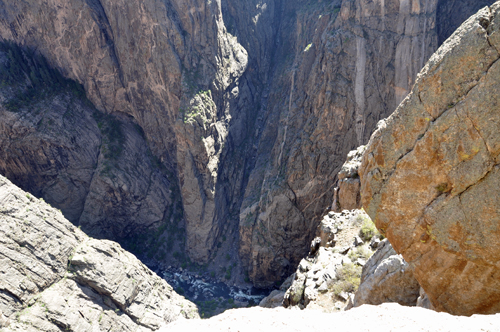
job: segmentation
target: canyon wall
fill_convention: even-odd
[[[437,48],[444,21],[456,6],[437,0],[336,0],[332,1],[234,0],[201,1],[151,0],[136,2],[121,0],[51,1],[31,0],[22,2],[2,0],[0,4],[0,37],[34,50],[65,76],[81,83],[95,109],[83,101],[71,105],[71,93],[45,102],[38,116],[34,105],[25,105],[16,112],[5,107],[16,93],[3,86],[1,173],[60,208],[70,220],[92,234],[129,243],[140,251],[149,240],[151,256],[161,262],[170,259],[174,250],[187,253],[194,262],[219,264],[216,258],[231,252],[231,258],[256,286],[269,287],[292,272],[305,253],[321,216],[332,205],[336,176],[348,152],[367,141],[378,120],[389,115],[409,92],[419,70]],[[65,108],[74,110],[73,125],[67,118]],[[57,124],[56,131],[43,126],[51,120]],[[462,11],[468,12],[473,4],[466,3]],[[20,89],[30,85],[29,77]]]
[[[276,47],[277,64],[266,101],[262,105],[265,120],[258,148],[256,164],[251,173],[240,212],[240,255],[249,272],[250,277],[256,284],[269,286],[273,281],[279,280],[291,272],[290,267],[295,266],[307,250],[317,224],[325,210],[332,205],[337,173],[350,150],[366,141],[378,120],[390,114],[409,91],[418,71],[437,47],[437,35],[435,27],[437,1],[373,1],[334,1],[327,3],[309,2],[305,5],[290,3],[281,6],[282,26]]]
[[[151,189],[154,193],[150,200],[161,202],[145,209],[145,214],[137,216],[128,213],[129,205],[138,203],[120,199],[108,212],[96,207],[97,198],[109,201],[110,194],[103,183],[96,192],[89,189],[94,178],[87,173],[82,180],[69,182],[66,187],[56,188],[60,197],[70,197],[74,206],[68,216],[87,230],[105,237],[123,239],[123,234],[118,228],[134,228],[165,224],[166,209],[172,205],[169,197],[169,186],[179,187],[183,208],[187,233],[187,251],[192,258],[201,262],[206,261],[219,233],[218,221],[225,218],[215,214],[225,210],[225,206],[215,209],[216,201],[223,204],[225,200],[215,197],[216,188],[224,194],[225,188],[218,188],[218,171],[232,113],[231,103],[238,95],[237,80],[246,67],[247,53],[226,30],[221,18],[220,1],[194,3],[153,1],[142,2],[89,0],[82,2],[41,1],[15,2],[1,2],[3,7],[0,34],[2,38],[35,49],[66,76],[83,84],[88,98],[101,112],[120,116],[137,125],[147,144],[143,141],[134,146],[126,145],[123,150],[132,153],[149,148],[154,157],[172,176],[172,180],[152,178],[137,165],[131,164],[132,178],[147,178],[146,187],[139,190],[143,193]],[[3,167],[3,173],[11,172],[14,178],[19,173],[11,164],[24,165],[24,161],[14,157],[11,163]],[[134,189],[120,184],[122,192],[137,201]],[[92,155],[84,161],[91,170],[97,158],[94,147]],[[31,184],[40,192],[46,191],[46,183]],[[126,129],[121,144],[135,131]],[[22,172],[37,174],[37,170],[29,167]],[[127,218],[128,225],[119,222],[120,217]],[[50,201],[65,207],[47,194]],[[80,214],[89,206],[90,214]],[[143,157],[131,156],[140,163]],[[161,188],[147,188],[152,184]],[[120,167],[112,164],[111,169]]]

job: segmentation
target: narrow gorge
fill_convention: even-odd
[[[0,64],[2,83],[0,89],[0,173],[24,190],[60,209],[67,219],[95,238],[116,240],[151,266],[192,268],[218,277],[230,284],[249,284],[268,289],[290,276],[306,253],[322,216],[331,209],[338,180],[337,175],[349,151],[367,142],[378,121],[390,115],[411,89],[418,72],[442,42],[471,14],[494,1],[412,0],[334,0],[330,1],[238,0],[194,1],[164,0],[0,1]]]

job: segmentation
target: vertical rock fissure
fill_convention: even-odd
[[[363,140],[365,125],[364,113],[365,111],[365,96],[364,87],[365,81],[366,59],[366,40],[362,37],[357,37],[356,41],[357,51],[356,65],[355,88],[355,99],[356,103],[355,116],[355,124],[357,140],[359,145],[363,145]]]
[[[278,159],[278,167],[281,167],[281,164],[284,147],[286,143],[289,118],[291,111],[293,100],[293,95],[294,89],[295,83],[294,85],[295,77],[295,71],[293,71],[292,74],[290,91],[288,108],[288,112],[285,121],[285,126],[284,130],[283,139],[280,149],[280,153]]]
[[[117,70],[118,76],[121,84],[123,88],[125,87],[124,78],[117,52],[115,46],[113,34],[113,31],[106,13],[102,4],[100,0],[86,0],[87,4],[91,10],[94,21],[96,22],[104,38],[110,53],[110,56]]]

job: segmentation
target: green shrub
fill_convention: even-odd
[[[378,235],[380,234],[374,224],[369,217],[360,217],[363,218],[363,223],[359,232],[359,236],[364,240],[362,241],[370,241],[373,236]]]
[[[360,246],[350,251],[348,255],[349,258],[354,262],[358,259],[360,258],[365,260],[365,261],[369,259],[373,253],[368,249],[364,246]]]
[[[348,263],[337,269],[337,275],[338,281],[329,286],[333,293],[338,296],[342,292],[352,293],[356,291],[359,287],[362,268],[352,263]]]

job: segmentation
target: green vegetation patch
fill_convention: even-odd
[[[359,215],[358,214],[357,219],[358,222],[362,222],[362,225],[359,232],[359,235],[365,242],[370,240],[376,235],[380,235],[375,225],[369,217],[365,215]]]
[[[373,253],[368,249],[364,246],[360,246],[354,249],[349,252],[348,256],[352,261],[356,261],[358,259],[362,259],[366,261],[371,257]]]
[[[359,287],[362,268],[352,263],[348,263],[337,269],[337,275],[338,281],[334,283],[329,287],[332,292],[337,296],[343,292],[350,293],[354,293]]]

